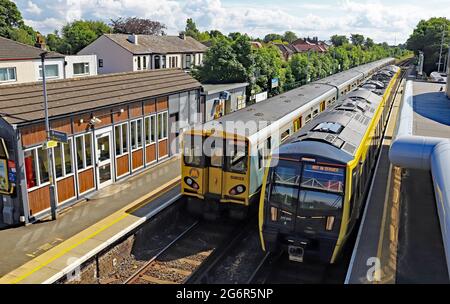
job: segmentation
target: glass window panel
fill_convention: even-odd
[[[61,143],[58,143],[54,150],[55,168],[56,178],[59,178],[63,176],[63,162],[61,150]]]
[[[16,71],[14,67],[10,67],[12,68],[1,68],[0,71],[0,81],[11,81],[16,80]]]
[[[166,113],[163,113],[164,121],[164,126],[163,124],[164,130],[164,137],[167,138],[168,136],[168,112],[164,112]]]
[[[304,187],[324,190],[334,192],[343,192],[344,180],[344,169],[335,167],[317,165],[305,164],[304,167],[302,181],[301,186]]]
[[[41,148],[40,148],[36,151],[38,151],[38,161],[40,180],[40,185],[49,181],[49,175],[48,164],[47,151]]]
[[[83,145],[84,147],[83,140],[84,136],[78,136],[80,137],[76,137],[76,150],[77,166],[78,170],[80,170],[84,168],[84,162]]]
[[[67,175],[73,173],[72,156],[72,141],[70,138],[67,144],[63,144],[64,155],[64,159],[65,173]]]
[[[45,72],[46,77],[58,77],[59,75],[58,65],[45,65]],[[39,74],[42,79],[42,65],[38,67],[40,68]]]
[[[121,136],[120,132],[121,130],[121,126],[115,126],[115,146],[116,156],[118,156],[122,154],[121,151]]]
[[[301,191],[300,196],[300,208],[308,210],[334,210],[342,208],[342,196],[336,194],[314,191]]]
[[[7,68],[4,68],[0,69],[0,81],[4,81],[9,80],[8,74],[8,70]]]
[[[271,202],[280,204],[282,208],[287,209],[291,209],[295,207],[297,203],[298,195],[298,188],[291,187],[274,184],[272,188],[272,190],[270,200]]]
[[[151,136],[150,137],[151,143],[154,143],[156,140],[156,116],[154,115],[150,117],[150,121],[151,121],[150,125],[151,129],[150,132]]]
[[[128,151],[128,123],[124,123],[126,124],[122,124],[122,149],[123,153],[127,153]]]
[[[162,124],[163,126],[162,121],[162,114],[158,114],[158,138],[159,140],[162,139],[163,135],[162,137]]]
[[[84,74],[88,74],[89,72],[89,63],[74,63],[73,66],[74,73],[75,75]]]
[[[138,148],[142,147],[142,120],[138,120],[137,123],[137,146]]]
[[[131,145],[132,149],[136,149],[137,147],[136,130],[136,121],[132,121],[131,124]]]
[[[31,151],[26,151],[24,152],[25,166],[26,177],[27,185],[27,189],[37,186],[36,162],[35,157],[35,150],[29,150]]]
[[[145,136],[144,134],[146,144],[150,144],[150,117],[146,117],[144,120],[144,130]]]
[[[90,134],[85,134],[85,143],[86,163],[86,167],[91,166],[92,164],[92,135]]]

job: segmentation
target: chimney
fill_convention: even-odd
[[[180,32],[179,34],[179,38],[183,40],[186,40],[186,36],[185,32]]]
[[[38,33],[37,36],[36,40],[35,47],[39,48],[43,50],[47,50],[46,44],[45,42],[45,38],[44,40],[43,36]]]
[[[132,34],[128,36],[128,41],[136,45],[138,45],[138,35],[134,34]]]

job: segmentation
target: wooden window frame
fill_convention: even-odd
[[[90,133],[85,133],[74,136],[75,153],[77,151],[76,140],[77,138],[82,137],[82,141],[83,143],[82,147],[83,157],[83,165],[81,169],[78,168],[78,160],[75,156],[75,162],[73,163],[76,163],[75,167],[77,171],[77,173],[79,173],[83,172],[92,168],[94,168],[94,151],[95,147],[94,142],[94,136]],[[86,135],[87,135],[90,134],[91,138],[91,165],[87,166],[86,157]]]

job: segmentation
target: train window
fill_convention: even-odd
[[[298,163],[285,161],[280,161],[273,174],[273,185],[271,193],[270,201],[280,206],[281,208],[291,210],[295,208],[297,202],[298,196],[298,187],[300,179],[300,167]]]
[[[284,209],[291,209],[295,208],[298,198],[298,188],[283,186],[275,184],[274,184],[272,188],[271,194],[270,201],[279,205]]]
[[[245,174],[247,170],[247,166],[248,152],[247,154],[248,147],[247,143],[242,141],[229,141],[227,147],[227,164],[226,169],[232,172],[241,173]]]
[[[258,150],[258,169],[264,168],[263,167],[263,150],[264,149],[260,148]]]
[[[223,164],[223,140],[221,139],[215,139],[211,144],[211,151],[210,162],[211,166],[216,167],[222,168]]]
[[[198,136],[185,136],[183,145],[184,147],[183,151],[184,163],[188,166],[198,167],[202,166],[204,162],[203,151],[202,152],[203,142],[202,137]]]
[[[317,108],[315,111],[314,109],[313,116],[314,117],[316,117],[317,116],[319,111],[318,110]]]
[[[305,188],[310,188],[324,190],[332,192],[336,192],[341,193],[344,191],[344,169],[335,167],[306,164],[304,166],[302,179],[301,186]]]
[[[306,116],[306,118],[305,122],[307,123],[311,120],[312,116],[313,115],[309,114]]]
[[[302,190],[300,193],[299,208],[306,210],[336,210],[342,208],[342,196],[340,195],[330,193],[315,191],[308,191]]]
[[[281,142],[285,141],[290,135],[290,129],[288,129],[282,133],[281,136]]]

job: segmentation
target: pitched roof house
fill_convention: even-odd
[[[92,43],[80,51],[78,54],[96,54],[98,58],[99,74],[108,73],[148,70],[168,68],[176,68],[189,69],[196,65],[201,65],[203,60],[203,55],[207,49],[205,45],[188,36],[181,34],[177,36],[135,35],[117,34],[104,34]]]

